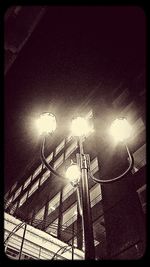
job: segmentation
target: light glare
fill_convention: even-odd
[[[120,119],[116,119],[112,124],[110,128],[110,134],[114,137],[115,141],[123,141],[128,138],[130,137],[131,133],[131,126],[125,118],[118,118]]]
[[[56,120],[54,115],[50,113],[44,112],[46,113],[41,114],[39,119],[36,122],[36,124],[39,134],[43,134],[44,132],[46,134],[54,132],[56,128]]]
[[[93,129],[92,128],[89,124],[87,120],[81,117],[77,117],[77,118],[72,120],[71,129],[72,135],[75,136],[85,136],[89,134]]]
[[[78,165],[74,164],[72,165],[70,165],[67,170],[66,173],[66,178],[70,180],[72,182],[78,181],[80,178],[80,170]]]

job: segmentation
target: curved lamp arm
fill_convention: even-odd
[[[134,163],[134,159],[129,150],[128,146],[125,144],[126,148],[129,158],[129,165],[127,169],[120,175],[116,177],[111,179],[105,180],[98,179],[91,174],[93,173],[90,173],[90,177],[97,183],[104,184],[115,182],[123,178],[132,168]]]
[[[53,175],[57,176],[63,179],[67,179],[66,178],[57,172],[55,170],[47,161],[44,154],[45,140],[45,135],[42,141],[41,150],[41,158],[42,162],[46,167],[49,171],[53,173]]]

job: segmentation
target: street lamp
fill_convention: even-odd
[[[72,134],[78,138],[80,153],[79,157],[80,161],[81,175],[81,190],[82,210],[82,220],[84,237],[85,247],[85,259],[95,259],[94,239],[93,236],[92,219],[91,215],[90,198],[89,194],[88,177],[88,171],[89,167],[87,154],[86,156],[84,153],[83,144],[83,140],[89,133],[92,129],[89,124],[87,120],[81,117],[77,117],[77,118],[72,120],[71,128]]]
[[[83,229],[85,245],[85,259],[95,259],[94,241],[91,214],[90,199],[89,195],[88,174],[96,183],[105,184],[111,183],[119,180],[125,177],[133,167],[133,158],[126,143],[124,143],[127,151],[128,158],[129,164],[127,169],[120,175],[111,179],[103,180],[105,179],[98,179],[91,174],[90,170],[89,155],[84,154],[83,143],[84,138],[91,132],[94,130],[89,124],[87,120],[81,117],[76,117],[78,118],[72,120],[71,129],[72,135],[77,137],[80,151],[79,155],[79,165],[72,163],[68,169],[65,177],[58,173],[47,161],[45,157],[44,152],[45,138],[48,133],[52,133],[56,128],[56,120],[54,115],[50,113],[45,113],[41,118],[42,123],[38,124],[43,126],[41,128],[44,132],[44,136],[41,147],[41,157],[42,163],[56,176],[60,176],[63,180],[67,178],[71,180],[71,185],[77,189],[77,196],[79,207],[79,211],[82,218]],[[125,118],[121,118],[114,121],[110,129],[110,133],[118,140],[123,142],[127,138],[128,138],[131,133],[131,128],[127,122]],[[81,196],[79,191],[79,184],[81,184]],[[48,127],[47,123],[49,124],[50,128]],[[80,203],[80,196],[82,201]],[[41,135],[42,133],[41,129],[40,131]]]

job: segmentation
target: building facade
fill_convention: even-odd
[[[146,135],[145,88],[141,81],[144,77],[140,77],[138,82],[132,84],[136,91],[132,93],[131,86],[121,86],[116,89],[111,90],[111,94],[104,93],[102,98],[97,97],[97,91],[81,109],[81,113],[94,124],[94,131],[84,140],[84,147],[85,153],[90,155],[90,170],[96,178],[108,179],[120,174],[126,167],[128,162],[126,152],[122,144],[115,147],[107,132],[111,121],[117,117],[126,117],[129,121],[133,129],[131,138],[128,144],[134,158],[134,165],[131,173],[127,175],[124,179],[115,183],[102,185],[94,182],[89,176],[89,185],[94,239],[96,259],[136,259],[140,258],[144,255],[146,248],[146,152]],[[55,176],[40,163],[34,169],[33,167],[22,177],[14,183],[5,195],[5,211],[17,218],[28,221],[29,224],[69,244],[73,244],[78,248],[84,251],[84,243],[82,227],[82,221],[78,211],[76,189],[67,181]],[[48,162],[52,165],[55,170],[64,175],[66,169],[72,160],[76,162],[76,155],[79,151],[78,143],[76,139],[68,134],[65,138],[58,140],[54,150],[50,151],[46,157]]]

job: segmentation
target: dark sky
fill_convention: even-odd
[[[17,59],[8,72],[5,78],[5,180],[6,188],[19,178],[24,174],[26,167],[35,160],[39,158],[39,139],[36,134],[33,122],[40,113],[47,110],[55,113],[57,117],[58,127],[65,126],[67,130],[67,120],[76,106],[81,104],[84,99],[102,80],[110,82],[110,90],[119,82],[129,81],[144,68],[145,60],[145,15],[143,10],[137,7],[94,7],[48,7],[46,13],[25,45],[19,55]],[[61,133],[57,130],[56,135]],[[99,90],[99,94],[104,93]],[[66,117],[66,123],[63,122]]]

